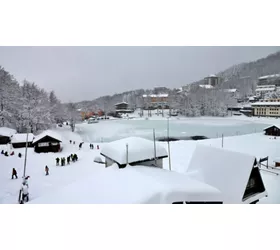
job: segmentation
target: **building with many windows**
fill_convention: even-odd
[[[266,100],[258,102],[252,104],[253,111],[253,115],[255,116],[259,116],[276,117],[280,117],[280,99],[269,99],[267,100]]]

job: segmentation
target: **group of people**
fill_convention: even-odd
[[[59,165],[61,162],[61,166],[65,166],[66,160],[68,165],[69,165],[71,161],[74,162],[75,162],[79,159],[78,158],[77,154],[71,154],[71,155],[65,158],[66,157],[58,158],[57,156],[56,161],[56,166],[60,166]]]
[[[88,145],[90,146],[90,149],[94,149],[94,145],[92,144]],[[96,149],[99,150],[99,145],[96,145]]]
[[[9,155],[8,151],[6,151],[2,150],[1,153],[1,154],[5,156],[10,156],[8,155],[13,156],[15,154],[13,150]],[[20,153],[19,152],[18,157],[21,158],[22,154]]]

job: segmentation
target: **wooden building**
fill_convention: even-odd
[[[13,135],[12,135],[11,139],[11,143],[14,149],[15,148],[22,148],[26,147],[26,143],[27,135],[26,133],[17,133]],[[32,143],[34,138],[34,135],[32,133],[28,133],[28,144],[27,142],[28,147],[33,147]]]
[[[5,127],[0,127],[0,144],[7,144],[11,142],[11,136],[16,133],[16,130]]]
[[[59,152],[61,151],[61,147],[60,142],[61,144],[62,140],[59,135],[56,134],[51,131],[46,131],[41,134],[35,137],[35,138],[33,141],[34,151],[37,153]]]
[[[133,111],[133,110],[129,108],[129,104],[126,102],[122,102],[115,104],[115,109],[116,113],[132,113]]]
[[[265,135],[274,136],[280,136],[280,129],[279,127],[275,125],[272,125],[264,129],[265,133]]]

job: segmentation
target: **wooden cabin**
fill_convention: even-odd
[[[61,147],[60,142],[61,144],[62,140],[59,135],[58,135],[51,131],[46,131],[41,134],[35,137],[35,138],[33,141],[34,151],[37,153],[45,153],[52,152],[54,153],[59,152],[61,151]]]
[[[11,143],[14,149],[15,148],[22,148],[26,147],[26,145],[27,133],[19,133],[12,135],[11,139]],[[27,146],[29,147],[33,147],[32,140],[33,142],[34,136],[32,133],[28,133],[28,139]]]
[[[156,144],[156,157],[155,154],[154,142],[143,138],[137,137],[130,137],[111,142],[106,144],[102,149],[100,154],[105,157],[105,163],[106,167],[108,167],[116,163],[117,163],[120,168],[124,168],[128,164],[132,166],[137,165],[152,166],[162,168],[163,166],[163,158],[169,157],[168,156],[166,149],[157,143]]]
[[[279,127],[275,125],[272,125],[264,129],[265,133],[265,135],[274,136],[280,136],[280,129]]]
[[[2,145],[7,144],[11,142],[11,136],[16,133],[16,130],[10,128],[4,127],[0,127],[0,145]]]

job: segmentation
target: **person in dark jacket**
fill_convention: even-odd
[[[60,166],[59,165],[60,160],[57,156],[56,161],[56,166]]]
[[[74,154],[75,161],[78,161],[78,157],[77,154]]]
[[[49,176],[49,170],[48,166],[45,166],[46,177],[48,174]]]
[[[14,155],[14,151],[12,151],[10,155],[13,156]]]
[[[14,179],[14,175],[16,179],[18,179],[17,174],[17,172],[15,168],[13,168],[12,171],[12,179]]]
[[[19,152],[18,157],[21,158],[22,156],[21,152],[20,154]]]
[[[4,154],[4,150],[3,151],[2,149],[1,154]]]
[[[72,144],[72,140],[70,140],[70,144]]]
[[[9,156],[8,152],[6,150],[5,155],[5,156]]]
[[[68,156],[67,159],[67,163],[69,166],[70,162],[70,156]]]

